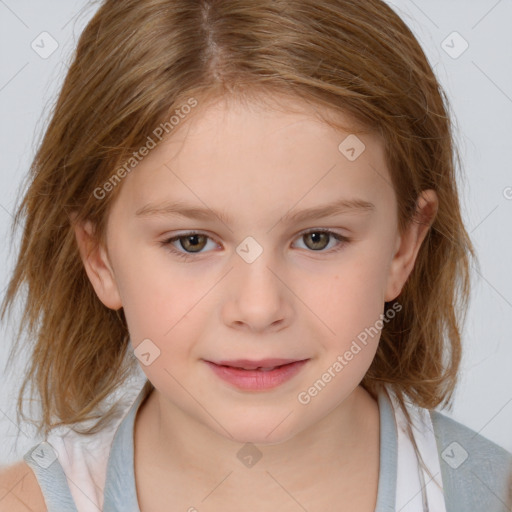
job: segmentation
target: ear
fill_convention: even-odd
[[[90,281],[98,297],[105,306],[116,311],[122,307],[122,303],[114,273],[106,250],[94,237],[94,229],[91,221],[84,221],[86,222],[74,224],[75,235],[80,253],[81,258]]]
[[[437,195],[434,190],[423,190],[416,203],[416,212],[414,217],[409,223],[404,233],[398,237],[394,255],[390,265],[388,279],[385,294],[385,301],[387,302],[395,299],[400,293],[414,267],[417,255],[422,243],[432,224],[437,213],[438,205]]]

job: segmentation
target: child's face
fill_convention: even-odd
[[[171,409],[175,408],[221,435],[241,442],[270,443],[280,442],[316,424],[341,403],[347,404],[373,360],[383,323],[384,302],[396,298],[411,270],[426,229],[414,224],[407,237],[398,234],[395,196],[380,140],[374,136],[359,135],[367,148],[353,161],[360,147],[343,154],[338,147],[348,135],[334,130],[308,114],[286,113],[220,102],[180,122],[188,124],[156,148],[123,180],[121,192],[110,213],[107,230],[108,257],[104,251],[86,268],[101,300],[110,308],[124,307],[133,349],[145,340],[143,361],[152,362],[141,367]],[[295,374],[272,388],[244,390],[221,378],[207,362],[241,359],[258,360],[269,358],[308,360]],[[297,213],[356,198],[373,204],[372,209],[354,209],[314,218],[292,219]],[[207,212],[199,218],[168,214],[136,215],[140,209],[180,202],[175,208],[192,208]],[[181,239],[165,245],[164,241],[193,230],[205,236]],[[328,229],[349,240],[338,242],[334,236],[321,233]],[[172,248],[187,256],[187,260],[172,252]],[[223,212],[222,222],[213,212]],[[314,231],[316,235],[304,236],[304,231]]]

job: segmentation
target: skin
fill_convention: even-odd
[[[135,464],[139,503],[148,510],[173,502],[184,511],[195,505],[200,510],[260,510],[265,489],[265,503],[287,510],[320,510],[338,496],[337,510],[375,510],[379,462],[379,414],[377,402],[359,385],[374,357],[380,332],[308,404],[301,404],[296,396],[311,387],[364,329],[374,325],[384,311],[384,302],[396,299],[413,268],[417,253],[438,208],[434,190],[423,191],[417,205],[424,221],[411,223],[402,237],[398,230],[395,195],[379,137],[367,133],[359,135],[367,149],[354,161],[349,161],[337,148],[348,134],[320,122],[309,105],[286,97],[279,98],[279,108],[221,100],[199,107],[124,179],[108,220],[106,246],[93,250],[91,224],[85,223],[75,230],[85,269],[100,300],[110,309],[124,308],[133,349],[146,338],[159,348],[161,354],[148,366],[140,366],[156,389],[138,410],[135,428]],[[258,392],[239,391],[218,378],[203,361],[240,358],[257,359],[266,357],[310,358],[299,374],[275,389]],[[225,223],[212,214],[204,221],[169,215],[137,217],[135,212],[146,204],[178,200],[225,213],[231,220]],[[374,204],[374,211],[348,211],[318,219],[284,223],[282,216],[341,199],[361,198]],[[178,240],[164,246],[161,242],[195,229],[210,237],[198,240],[201,251],[183,261],[168,248],[187,253]],[[235,250],[248,235],[255,239],[264,252],[249,264]],[[246,442],[254,443],[263,457],[249,469],[235,455]],[[302,232],[329,229],[349,239],[339,243],[333,236],[316,241]]]

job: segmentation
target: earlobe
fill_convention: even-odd
[[[105,306],[116,311],[122,307],[122,303],[114,273],[105,247],[97,241],[94,235],[94,229],[90,220],[83,223],[74,224],[74,230],[80,254],[85,270],[92,285],[98,297]]]
[[[416,215],[409,223],[404,233],[398,237],[396,249],[390,267],[384,301],[388,302],[395,299],[400,293],[414,267],[415,262],[421,246],[435,218],[438,206],[438,200],[435,191],[430,189],[422,191],[417,201]]]

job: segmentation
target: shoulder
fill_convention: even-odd
[[[448,459],[452,458],[457,460],[451,461],[451,466],[457,465],[461,466],[467,462],[471,465],[473,463],[472,459],[479,462],[486,460],[492,459],[493,464],[498,464],[499,467],[508,465],[512,463],[512,455],[506,450],[468,427],[437,411],[430,411],[433,425],[437,440],[443,442],[449,441],[448,445],[442,447],[443,459]]]
[[[35,512],[46,512],[47,509],[44,498],[36,477],[29,465],[24,460],[12,465],[0,467],[0,512],[25,512],[28,510]]]
[[[462,500],[468,506],[467,510],[474,509],[493,511],[509,510],[505,505],[509,498],[510,486],[512,482],[512,456],[509,452],[470,428],[437,411],[430,412],[438,449],[442,476],[446,499],[455,502],[460,506]]]

